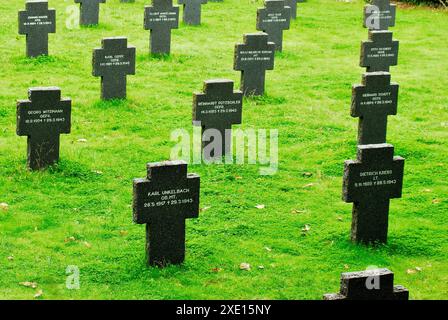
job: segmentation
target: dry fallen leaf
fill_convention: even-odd
[[[416,270],[412,269],[407,269],[406,273],[407,271],[407,274],[415,274],[416,272]]]
[[[223,270],[220,268],[212,268],[211,271],[215,273],[217,273]]]
[[[262,269],[266,268],[262,265],[258,266],[258,269]]]
[[[92,172],[96,174],[101,175],[103,174],[103,172],[98,170],[93,170]]]
[[[14,256],[9,256],[7,257],[8,261],[13,261],[14,260]]]
[[[249,271],[251,268],[250,264],[246,263],[241,263],[240,266],[240,270],[242,270]]]
[[[418,267],[415,267],[415,270],[419,272],[422,272],[423,271],[422,268]]]
[[[295,209],[291,210],[291,213],[294,214],[302,214],[306,212],[306,210],[302,210]]]
[[[266,251],[271,252],[272,250],[272,249],[268,247],[264,247],[264,248]]]
[[[19,284],[26,287],[33,288],[33,289],[37,288],[38,284],[35,282],[31,282],[25,281],[27,282],[20,282]]]
[[[128,231],[124,230],[120,230],[120,235],[122,236],[126,236],[128,233]]]
[[[442,202],[441,201],[440,199],[433,199],[432,203],[434,204],[438,204]]]
[[[9,205],[6,203],[0,203],[0,210],[7,211],[9,209]]]
[[[201,212],[206,211],[212,207],[210,206],[206,206],[200,209]]]
[[[314,175],[310,172],[305,172],[301,175],[304,177],[311,177]]]
[[[257,209],[264,209],[265,207],[265,205],[263,204],[259,204],[255,206]]]
[[[77,142],[84,143],[88,142],[87,141],[87,139],[81,138],[82,139],[78,139]]]
[[[87,248],[91,248],[92,246],[89,242],[85,241],[84,240],[84,244]]]
[[[309,188],[315,185],[315,183],[311,183],[304,185],[303,188]]]
[[[344,269],[350,269],[349,265],[345,264],[344,267]]]
[[[236,176],[235,179],[237,180],[239,180],[244,179],[240,176]]]
[[[311,227],[311,226],[307,224],[302,228],[302,232],[306,233],[306,232],[310,231]]]
[[[67,243],[68,242],[72,242],[76,241],[75,237],[71,236],[67,238],[63,241]]]
[[[34,296],[35,299],[40,298],[41,298],[43,294],[43,290],[38,290]]]
[[[424,189],[423,192],[432,192],[432,190],[430,189]]]
[[[341,222],[343,221],[343,218],[341,217],[337,217],[337,220]]]

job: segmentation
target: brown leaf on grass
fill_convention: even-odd
[[[222,271],[222,269],[220,268],[213,268],[210,270],[214,273],[218,273]]]
[[[9,205],[6,203],[0,203],[0,210],[7,211],[9,209]]]
[[[293,209],[292,211],[291,209],[291,213],[294,214],[302,214],[306,212],[306,210]]]
[[[9,256],[7,257],[8,261],[13,261],[14,260],[14,256],[10,255],[12,256]]]
[[[125,236],[128,235],[128,231],[124,230],[120,230],[120,232],[119,232],[121,236]]]
[[[432,202],[433,204],[437,204],[441,203],[441,200],[439,199],[433,199]]]
[[[303,188],[310,188],[316,184],[314,183],[311,183],[304,185]]]
[[[259,204],[255,206],[255,208],[260,209],[265,209],[265,205],[263,204]]]
[[[41,298],[43,294],[43,290],[38,290],[34,296],[35,299]]]
[[[260,265],[259,267],[258,265],[258,269],[262,270],[266,268],[262,265]]]
[[[268,247],[264,247],[264,248],[266,251],[271,252],[272,250],[272,249]]]
[[[200,209],[201,212],[209,210],[211,207],[212,206],[206,206]]]
[[[77,140],[77,142],[82,143],[86,143],[87,141],[87,139],[81,138]]]
[[[91,248],[92,246],[89,242],[85,241],[82,243],[86,246],[84,247]]]
[[[235,176],[236,181],[237,180],[240,180],[244,178],[240,176]]]
[[[417,271],[414,269],[407,269],[406,273],[409,274],[415,274]]]
[[[313,176],[313,173],[309,172],[305,172],[301,175],[304,177],[307,177],[308,178]]]
[[[72,236],[69,237],[64,240],[65,243],[72,242],[76,241],[76,238]]]
[[[98,175],[102,175],[104,173],[102,171],[98,170],[93,170],[92,172]]]
[[[36,289],[38,285],[36,282],[31,282],[25,281],[27,282],[20,282],[19,284],[26,287]]]
[[[348,270],[349,268],[350,270],[350,266],[346,264],[344,264],[344,269]]]
[[[251,268],[250,264],[248,263],[241,263],[240,266],[240,270],[249,271]]]
[[[307,224],[302,228],[302,232],[305,233],[306,233],[311,230],[311,226],[308,224]]]

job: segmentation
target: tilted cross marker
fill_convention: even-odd
[[[33,170],[42,169],[59,161],[60,138],[60,134],[66,134],[70,133],[71,125],[71,99],[61,99],[61,90],[56,87],[37,87],[29,89],[29,100],[19,100],[17,103],[17,134],[20,136],[28,136],[27,159],[28,167]]]
[[[351,113],[351,117],[359,117],[358,144],[378,144],[386,142],[387,126],[387,117],[390,115],[397,115],[397,109],[399,84],[389,82],[391,78],[390,73],[384,72],[373,72],[364,74],[362,84],[353,86],[353,91]]]
[[[151,30],[150,37],[151,54],[169,54],[171,45],[171,29],[177,29],[179,24],[179,6],[173,6],[173,0],[153,0],[152,6],[145,6],[145,11],[144,26],[145,30]]]
[[[409,291],[401,285],[394,286],[394,275],[389,269],[375,269],[365,271],[345,273],[341,273],[341,284],[339,293],[324,295],[324,300],[409,300]]]
[[[186,24],[193,25],[197,25],[201,24],[201,18],[202,4],[206,4],[208,0],[178,0],[178,4],[179,4],[183,5],[183,22]]]
[[[204,82],[204,86],[203,93],[195,93],[193,101],[193,125],[201,125],[202,129],[202,140],[204,152],[203,153],[206,160],[218,159],[231,152],[231,145],[232,139],[231,128],[233,124],[241,124],[242,118],[242,104],[243,92],[233,90],[234,82],[230,80],[221,79],[219,80],[209,80]],[[207,141],[213,136],[213,142],[207,142]]]
[[[366,67],[368,72],[382,71],[389,72],[390,66],[396,66],[398,62],[399,41],[393,39],[393,33],[389,31],[369,31],[369,40],[366,41],[362,41],[360,67]]]
[[[26,34],[26,53],[28,57],[36,57],[42,55],[48,55],[48,33],[56,33],[56,14],[54,9],[48,9],[48,1],[26,1],[26,10],[20,10],[18,16],[19,34]]]
[[[102,48],[93,49],[93,76],[101,77],[101,97],[106,100],[111,99],[126,99],[127,75],[134,75],[135,73],[136,48],[132,46],[127,46],[127,38],[121,37],[115,37],[113,38],[104,38],[102,41]]]
[[[390,4],[390,0],[372,0],[370,4],[366,5],[364,8],[364,26],[370,30],[388,30],[389,27],[395,26],[396,10],[396,4]]]
[[[106,0],[75,0],[75,3],[80,3],[80,24],[83,25],[97,25],[99,22],[99,4],[104,2],[105,4]]]
[[[164,266],[168,264],[181,264],[185,258],[185,220],[191,218],[198,218],[199,214],[200,184],[200,177],[195,174],[187,174],[187,164],[183,161],[168,161],[164,162],[147,164],[147,178],[135,179],[133,183],[133,221],[138,224],[146,224],[146,238],[147,260],[148,265]]]
[[[357,161],[349,160],[345,162],[344,172],[343,195],[343,200],[348,203],[353,203],[352,222],[352,241],[362,243],[371,243],[376,242],[387,243],[388,221],[390,199],[395,198],[400,198],[402,194],[404,167],[405,160],[400,157],[394,157],[394,147],[389,144],[372,144],[370,145],[358,145]]]
[[[274,66],[275,50],[275,44],[272,42],[268,42],[268,35],[265,33],[257,33],[253,34],[244,34],[244,44],[236,44],[235,49],[234,70],[241,71],[241,84],[240,88],[243,92],[245,96],[254,95],[263,95],[265,88],[265,78],[266,70],[273,70]]]
[[[291,8],[285,5],[285,0],[265,0],[265,8],[261,8],[257,10],[257,30],[262,31],[268,34],[268,40],[275,43],[277,51],[282,51],[283,43],[283,30],[286,30],[290,28],[291,12]]]

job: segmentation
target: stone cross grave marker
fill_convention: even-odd
[[[183,21],[185,24],[192,25],[200,25],[201,23],[201,18],[202,4],[206,4],[208,0],[178,0],[178,4],[179,4],[183,5]]]
[[[125,99],[126,97],[127,75],[134,75],[135,73],[136,48],[127,44],[127,38],[123,37],[114,37],[110,38],[104,38],[102,41],[102,48],[96,48],[93,52],[93,76],[101,77],[101,96],[103,100],[116,99]]]
[[[389,27],[395,26],[396,10],[396,5],[390,3],[390,0],[372,0],[370,4],[366,5],[364,8],[364,26],[370,30],[388,30]]]
[[[387,119],[389,115],[396,115],[397,111],[399,84],[395,83],[391,83],[391,77],[390,73],[384,72],[373,72],[363,74],[362,84],[354,85],[352,98],[351,113],[351,117],[359,117],[358,144],[378,144],[386,142],[387,126]]]
[[[48,1],[26,1],[26,10],[19,10],[18,16],[19,34],[26,34],[26,53],[27,57],[36,57],[42,55],[48,55],[48,33],[56,33],[56,14],[54,9],[48,9]]]
[[[341,279],[340,292],[338,293],[324,295],[324,300],[409,300],[409,291],[401,285],[394,286],[394,275],[389,269],[376,269],[364,271],[345,273],[341,273]]]
[[[146,248],[148,265],[153,265],[163,267],[169,264],[181,264],[185,258],[185,220],[191,218],[198,218],[199,214],[200,182],[200,177],[195,174],[187,174],[187,164],[183,161],[166,161],[168,162],[147,163],[147,177],[142,179],[135,179],[133,183],[133,221],[138,224],[146,224]]]
[[[241,72],[241,83],[240,88],[243,92],[245,96],[256,95],[263,95],[265,90],[265,78],[266,70],[273,70],[274,66],[275,50],[275,43],[271,42],[268,42],[268,35],[265,33],[257,33],[253,34],[244,34],[244,44],[238,44],[235,46],[234,69]]]
[[[179,25],[179,6],[173,6],[173,0],[152,0],[152,6],[145,6],[144,26],[145,30],[150,30],[150,46],[152,54],[169,54],[171,45],[171,29],[177,29]]]
[[[383,71],[389,72],[390,66],[396,66],[398,61],[399,41],[393,39],[393,33],[389,31],[369,31],[369,40],[363,42],[362,40],[360,66],[362,67],[366,67],[368,72]]]
[[[99,4],[104,2],[105,4],[106,0],[75,0],[75,3],[79,3],[80,5],[80,25],[86,26],[87,25],[97,25],[99,22]]]
[[[291,8],[285,5],[285,0],[265,0],[265,7],[257,10],[257,30],[262,31],[268,34],[268,41],[276,43],[276,51],[282,51],[283,35],[283,30],[286,30],[290,28],[291,12]]]
[[[369,145],[358,145],[357,160],[355,161],[349,160],[345,162],[343,185],[343,200],[348,203],[353,203],[352,222],[352,228],[351,233],[352,241],[359,243],[372,243],[376,242],[383,243],[387,243],[389,209],[390,199],[395,198],[401,198],[402,194],[404,167],[405,159],[398,157],[394,157],[394,147],[389,144],[373,144]]]
[[[285,0],[285,5],[290,7],[291,11],[291,18],[295,20],[297,17],[297,3],[300,1],[296,0]]]
[[[29,168],[33,170],[43,169],[59,161],[60,139],[60,134],[66,134],[70,133],[71,127],[71,100],[67,98],[61,99],[61,90],[56,87],[38,87],[29,89],[29,100],[19,100],[17,103],[17,136],[28,136],[27,145],[27,163]]]
[[[202,143],[204,159],[209,160],[220,159],[231,152],[232,138],[231,127],[235,124],[241,124],[242,118],[242,113],[243,93],[240,91],[234,91],[234,81],[223,79],[212,80],[204,81],[203,93],[194,93],[193,104],[193,125],[202,126]]]

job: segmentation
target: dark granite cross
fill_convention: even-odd
[[[61,90],[56,87],[38,87],[29,89],[29,100],[19,100],[17,103],[17,135],[22,136],[28,136],[27,159],[28,167],[33,170],[43,169],[59,161],[60,138],[60,134],[66,134],[70,133],[71,125],[71,100],[67,98],[61,100]]]
[[[340,292],[338,293],[324,295],[324,300],[409,300],[409,291],[401,285],[394,286],[394,275],[389,269],[376,269],[364,271],[345,273],[341,273],[341,279]]]
[[[171,45],[171,29],[174,29],[178,28],[179,22],[179,6],[173,6],[173,0],[152,0],[152,6],[145,6],[144,26],[145,30],[151,30],[150,35],[150,46],[152,54],[169,54]]]
[[[234,70],[241,71],[241,83],[240,88],[243,92],[245,96],[256,95],[263,95],[265,88],[265,78],[266,70],[273,70],[274,66],[275,50],[275,44],[272,42],[268,42],[268,35],[265,33],[257,33],[253,34],[244,34],[244,44],[237,44],[235,47]]]
[[[352,241],[360,243],[372,243],[376,242],[383,243],[387,243],[389,206],[391,198],[400,198],[402,194],[404,167],[405,160],[400,157],[394,157],[394,147],[389,144],[372,144],[370,145],[358,145],[357,161],[349,160],[345,162],[344,172],[343,193],[343,200],[348,203],[353,203],[352,231],[351,232]]]
[[[26,55],[29,57],[36,57],[42,55],[48,55],[48,33],[56,33],[56,20],[55,16],[56,14],[54,9],[48,9],[48,1],[26,1],[26,10],[19,11],[18,16],[19,34],[26,34]]]
[[[282,51],[283,35],[283,30],[287,30],[290,26],[291,14],[291,8],[285,5],[285,0],[265,0],[265,8],[261,8],[257,10],[257,30],[262,31],[268,34],[268,38],[270,42],[274,42],[276,45],[276,51]]]
[[[80,25],[97,25],[99,22],[99,4],[104,2],[105,4],[106,0],[75,0],[75,3],[80,3]]]
[[[296,0],[285,0],[285,5],[290,7],[291,11],[291,18],[295,20],[297,17],[297,3],[300,1]]]
[[[399,84],[389,82],[391,78],[390,73],[384,72],[373,72],[363,74],[362,84],[354,85],[352,98],[351,113],[351,117],[359,117],[358,144],[378,144],[386,142],[387,124],[387,119],[389,115],[397,115],[397,109]]]
[[[389,72],[390,66],[396,66],[398,61],[399,41],[393,39],[393,33],[389,31],[369,31],[369,40],[363,42],[362,40],[360,66],[362,67],[366,67],[368,72],[383,71]]]
[[[93,76],[101,77],[101,96],[103,100],[116,99],[125,99],[126,97],[127,75],[134,75],[135,73],[136,48],[132,46],[127,46],[127,38],[123,37],[114,37],[112,38],[104,38],[102,41],[102,48],[96,48],[93,52]]]
[[[187,164],[183,161],[168,161],[164,162],[147,164],[147,178],[135,179],[133,183],[133,221],[138,224],[146,224],[146,248],[148,265],[153,265],[162,267],[168,264],[181,264],[185,258],[185,220],[191,218],[198,218],[199,214],[200,182],[200,177],[195,174],[187,174]]]
[[[193,124],[202,126],[202,142],[204,159],[209,160],[219,159],[223,156],[231,153],[231,145],[232,139],[231,128],[233,124],[241,124],[242,118],[242,104],[243,92],[233,90],[234,82],[230,80],[221,79],[219,80],[209,80],[204,82],[203,93],[195,93],[193,101]]]
[[[366,5],[364,8],[364,26],[370,30],[388,30],[389,27],[395,26],[396,10],[396,4],[390,4],[390,0],[372,0],[370,4]]]
[[[183,21],[185,24],[192,25],[200,25],[201,23],[201,14],[202,4],[206,4],[208,0],[178,0],[178,4],[179,4],[183,5]]]

